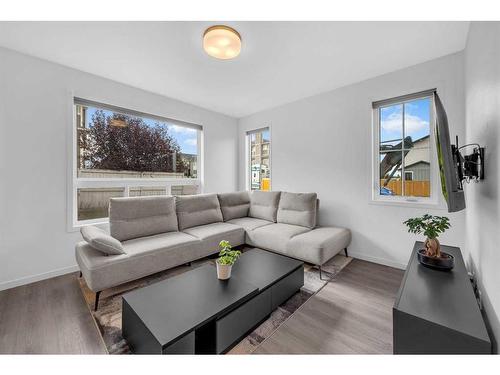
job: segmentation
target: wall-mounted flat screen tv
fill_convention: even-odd
[[[463,178],[461,166],[462,165],[461,156],[458,150],[458,143],[456,146],[451,144],[447,116],[443,105],[437,93],[435,91],[434,96],[436,119],[436,144],[442,191],[444,197],[447,203],[449,212],[455,212],[465,209],[465,200],[462,181]]]

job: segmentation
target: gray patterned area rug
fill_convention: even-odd
[[[88,289],[83,278],[79,278],[79,284],[86,302],[98,328],[109,354],[129,354],[130,350],[126,341],[121,334],[121,296],[125,293],[169,278],[183,273],[207,263],[213,263],[215,259],[203,259],[192,263],[191,266],[182,266],[171,269],[113,288],[103,291],[100,298],[98,312],[93,312],[94,293]],[[328,279],[329,281],[321,280],[317,269],[309,265],[304,265],[304,286],[293,296],[274,311],[271,316],[231,349],[227,354],[251,354],[266,338],[270,336],[298,309],[313,295],[319,291],[328,282],[333,280],[340,271],[349,264],[352,259],[339,254],[323,266],[323,279]],[[251,250],[247,248],[242,251]]]

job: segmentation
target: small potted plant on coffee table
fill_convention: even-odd
[[[218,279],[222,280],[226,280],[230,278],[232,266],[236,261],[240,255],[242,251],[232,249],[231,245],[228,241],[222,240],[219,244],[220,249],[219,256],[216,262],[217,270],[217,275]]]
[[[440,244],[438,240],[438,235],[450,228],[449,218],[426,214],[421,217],[407,219],[404,223],[408,228],[408,232],[418,234],[422,233],[427,237],[424,243],[425,249],[419,249],[417,252],[419,262],[425,266],[432,268],[446,270],[452,269],[454,265],[454,260],[453,256],[441,251]]]

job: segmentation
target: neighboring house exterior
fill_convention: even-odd
[[[264,165],[269,167],[269,157],[270,155],[269,150],[270,144],[269,140],[264,138],[262,132],[260,132],[255,134],[255,140],[252,140],[251,151],[252,165]]]
[[[197,177],[197,164],[198,156],[194,154],[181,153],[180,155],[182,159],[188,166],[188,172],[186,177],[195,178]]]
[[[269,167],[270,147],[269,139],[267,139],[263,136],[263,132],[259,132],[252,135],[254,137],[251,141],[251,190],[269,190],[270,166]]]
[[[430,139],[428,135],[413,142],[413,147],[407,154],[405,158],[405,180],[410,181],[430,181]],[[401,176],[401,169],[398,171]]]

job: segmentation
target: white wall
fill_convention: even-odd
[[[500,337],[500,229],[500,210],[499,191],[500,187],[499,162],[500,157],[498,147],[500,140],[500,22],[473,22],[470,27],[465,53],[465,77],[466,137],[467,143],[479,143],[486,147],[485,168],[485,180],[474,186],[467,186],[466,205],[466,231],[468,263],[476,272],[488,321],[497,339]]]
[[[353,238],[349,251],[353,256],[398,267],[405,267],[415,240],[422,238],[408,234],[402,222],[407,218],[427,212],[438,215],[449,215],[453,228],[442,237],[442,243],[464,247],[464,213],[449,214],[443,209],[414,208],[371,204],[372,170],[372,102],[379,100],[433,88],[437,88],[448,113],[451,134],[458,134],[461,139],[465,138],[464,130],[463,55],[458,53],[402,70],[282,106],[240,119],[239,124],[239,189],[245,189],[245,131],[255,128],[271,126],[272,158],[272,189],[300,192],[312,191],[318,193],[320,200],[320,225],[346,226],[352,230]]]
[[[67,133],[73,125],[71,118],[71,91],[77,96],[158,115],[200,124],[204,126],[205,192],[234,191],[237,183],[237,120],[181,102],[127,86],[89,74],[0,48],[0,227],[0,290],[55,275],[75,270],[74,245],[81,238],[78,232],[68,233],[66,224],[68,212],[66,205],[68,156],[67,145]]]

